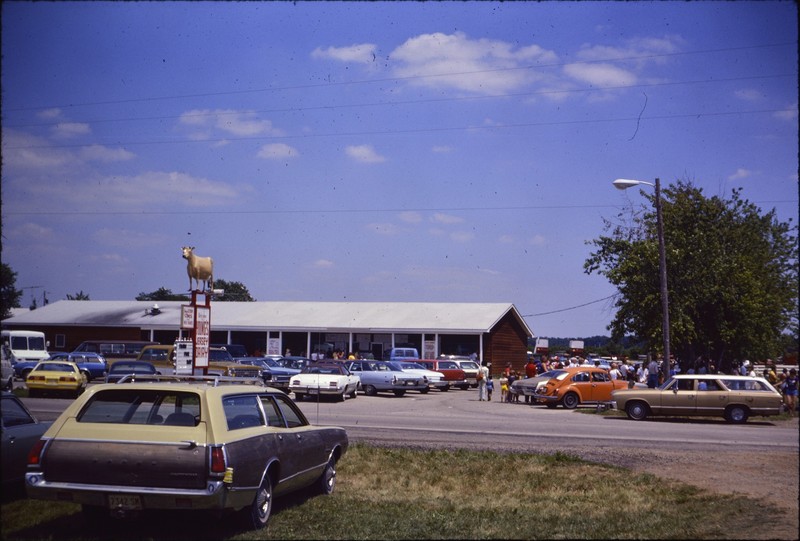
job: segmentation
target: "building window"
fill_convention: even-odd
[[[64,334],[56,334],[55,341],[55,346],[57,349],[61,349],[65,348],[66,341],[65,336]]]

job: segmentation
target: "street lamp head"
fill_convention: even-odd
[[[654,186],[654,184],[649,182],[637,180],[625,179],[617,179],[612,183],[617,189],[624,190],[634,186],[641,185],[645,185]]]

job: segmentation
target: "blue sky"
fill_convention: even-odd
[[[691,180],[708,195],[728,195],[735,187],[765,210],[775,208],[781,220],[798,220],[797,11],[795,2],[269,2],[215,3],[127,2],[35,3],[6,1],[2,5],[2,166],[3,260],[15,270],[25,306],[45,292],[50,303],[83,290],[94,300],[130,299],[163,286],[182,293],[189,288],[181,246],[194,245],[199,255],[214,257],[216,278],[244,283],[256,300],[490,302],[513,302],[537,336],[578,337],[607,333],[614,288],[600,276],[584,274],[583,265],[592,248],[585,243],[603,234],[603,218],[613,219],[622,208],[647,202],[638,190],[616,191],[610,183],[620,177],[654,181]]]

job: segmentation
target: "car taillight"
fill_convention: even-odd
[[[43,381],[45,380],[45,376],[29,375],[27,379],[29,381]]]
[[[27,462],[28,465],[37,466],[41,464],[41,459],[42,451],[45,445],[46,441],[45,439],[39,439],[34,445],[28,453]]]
[[[74,383],[78,381],[77,380],[74,376],[61,376],[63,377],[59,377],[59,381],[62,382]]]
[[[213,473],[225,473],[226,469],[226,464],[225,455],[223,447],[212,447],[210,451],[211,452],[210,461],[210,471]]]

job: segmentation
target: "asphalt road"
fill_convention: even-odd
[[[358,398],[339,402],[324,399],[319,402],[308,400],[298,403],[312,424],[341,426],[347,430],[351,440],[425,447],[437,447],[524,451],[547,451],[587,449],[577,454],[597,458],[595,450],[640,448],[676,451],[682,450],[722,452],[727,451],[767,451],[798,452],[799,444],[796,430],[788,429],[784,423],[758,419],[739,425],[730,424],[721,419],[651,419],[642,422],[632,421],[620,416],[597,415],[592,408],[571,410],[527,405],[523,403],[480,402],[475,389],[466,390],[434,391],[424,394],[409,392],[403,398],[388,394],[369,397],[359,394]],[[26,403],[40,420],[54,420],[71,400],[51,398],[26,399]]]

